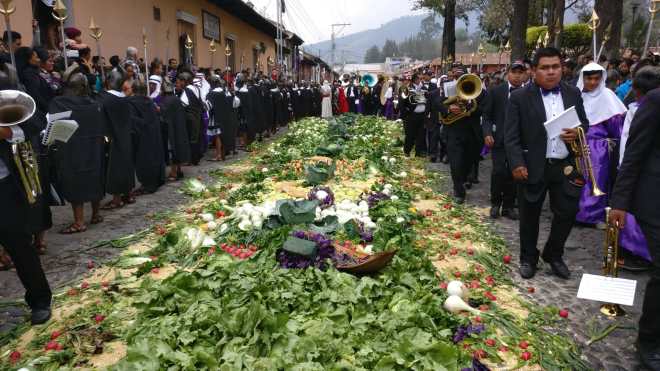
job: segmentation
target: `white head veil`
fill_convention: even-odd
[[[149,83],[154,83],[156,86],[153,90],[150,95],[150,98],[153,99],[157,98],[161,93],[162,79],[162,77],[157,75],[151,75],[149,79]]]
[[[610,90],[606,87],[606,71],[601,65],[592,62],[584,66],[581,71],[578,79],[577,86],[581,92],[584,88],[584,72],[593,71],[602,71],[602,79],[600,85],[594,90],[587,92],[582,92],[582,97],[586,114],[589,121],[590,125],[596,125],[615,116],[623,113],[627,110],[625,106],[618,98],[615,93]]]

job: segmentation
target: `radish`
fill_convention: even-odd
[[[486,345],[491,346],[489,347],[494,347],[496,345],[496,341],[493,339],[486,339],[485,341]]]
[[[45,349],[46,351],[55,350],[56,350],[59,344],[55,341],[50,341],[46,344]]]
[[[20,360],[21,356],[21,353],[17,351],[12,351],[9,357],[11,365],[16,363]]]
[[[568,310],[564,309],[563,309],[559,311],[559,316],[563,318],[568,318],[569,314]]]
[[[531,359],[531,353],[529,352],[524,352],[521,354],[521,358],[526,361],[527,361]]]
[[[61,337],[62,333],[63,332],[56,330],[51,333],[50,340],[56,340],[60,335]]]
[[[523,340],[519,343],[519,347],[522,349],[527,349],[529,347],[529,343],[528,342]]]
[[[98,324],[99,324],[105,320],[105,316],[98,314],[94,316],[94,321]]]
[[[505,255],[503,258],[503,262],[506,264],[510,264],[512,257],[509,255]]]

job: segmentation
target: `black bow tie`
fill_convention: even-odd
[[[509,88],[509,92],[512,92],[516,90],[522,88],[520,87],[510,86]]]
[[[560,92],[560,87],[559,85],[551,89],[547,89],[541,88],[542,95],[545,96],[546,96],[550,94],[559,94]]]

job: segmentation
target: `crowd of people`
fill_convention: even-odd
[[[479,182],[479,165],[489,152],[492,163],[490,217],[520,220],[520,275],[526,279],[534,277],[541,257],[558,277],[568,279],[571,273],[563,258],[564,244],[576,223],[603,229],[608,222],[621,227],[622,266],[629,270],[651,270],[640,327],[640,348],[652,355],[660,324],[656,314],[660,312],[660,235],[657,231],[660,206],[654,194],[659,179],[657,113],[660,96],[660,69],[657,57],[626,53],[623,60],[581,58],[575,63],[553,48],[540,48],[533,53],[533,59],[515,61],[497,73],[472,74],[467,67],[456,63],[444,74],[428,69],[393,77],[345,75],[322,84],[287,80],[248,69],[234,74],[156,59],[146,64],[134,47],[127,48],[125,57],[111,56],[109,67],[82,42],[80,30],[68,27],[66,45],[78,55],[66,61],[57,53],[40,48],[21,46],[21,34],[12,33],[12,43],[0,56],[0,90],[23,90],[33,98],[37,112],[24,123],[0,129],[0,196],[11,212],[1,214],[0,243],[10,256],[0,255],[3,268],[15,265],[32,311],[32,323],[44,323],[50,316],[51,293],[37,255],[46,251],[45,232],[52,227],[51,207],[68,203],[73,207],[72,222],[58,233],[69,234],[85,232],[89,224],[103,223],[103,214],[136,202],[138,196],[156,192],[164,183],[182,180],[186,166],[197,166],[206,157],[210,161],[222,161],[240,151],[249,151],[252,143],[272,135],[292,121],[310,116],[327,117],[348,112],[379,116],[403,122],[404,135],[403,153],[449,164],[455,201],[464,204],[469,190]],[[43,193],[35,203],[27,202],[21,194],[20,178],[12,160],[12,143],[23,140],[31,142],[36,154]],[[67,112],[80,125],[69,141],[46,147],[40,139],[51,115]],[[549,137],[543,124],[574,106],[580,126],[565,128],[560,136]],[[537,249],[540,216],[547,194],[553,216],[550,234],[542,252]],[[593,172],[588,172],[575,161],[581,155],[589,156]],[[84,204],[91,203],[92,215],[85,220]],[[580,128],[589,150],[579,147]],[[607,205],[613,208],[609,222],[604,216]],[[10,37],[6,32],[2,39],[7,45]],[[459,92],[475,95],[461,99]],[[606,192],[597,196],[596,188]]]

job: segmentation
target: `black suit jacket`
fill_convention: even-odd
[[[629,138],[626,145],[625,153],[610,200],[610,205],[614,208],[628,211],[641,221],[656,226],[660,226],[660,199],[657,193],[660,188],[660,89],[655,89],[647,94],[644,102],[637,111],[631,124]]]
[[[491,135],[495,140],[494,148],[504,148],[505,118],[507,104],[509,100],[509,86],[508,82],[504,82],[489,89],[484,102],[482,111],[483,119],[482,129],[484,138]]]
[[[516,90],[510,95],[505,117],[505,130],[504,141],[510,168],[515,169],[522,166],[528,168],[528,184],[538,184],[543,181],[546,158],[547,135],[543,124],[547,121],[540,88],[534,82],[521,89]],[[580,90],[561,81],[560,85],[563,104],[565,109],[575,106],[581,125],[586,133],[589,125],[584,109]]]

